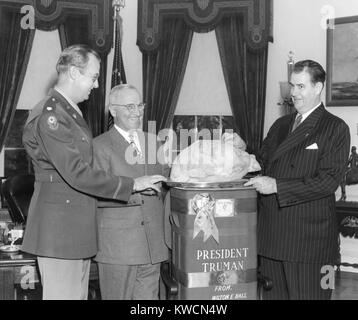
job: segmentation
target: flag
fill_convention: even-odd
[[[117,12],[115,9],[114,24],[114,30],[115,34],[114,41],[114,58],[112,72],[111,84],[111,88],[117,85],[127,83],[126,78],[123,62],[121,47],[122,31],[122,19],[119,13],[119,9]],[[107,129],[110,129],[113,125],[113,118],[108,111],[108,118]]]

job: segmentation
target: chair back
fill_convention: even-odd
[[[8,205],[9,214],[13,222],[17,224],[24,224],[26,221],[29,207],[31,199],[34,189],[34,182],[35,178],[34,175],[26,174],[22,174],[7,178],[5,182],[2,184],[1,189],[2,194]]]

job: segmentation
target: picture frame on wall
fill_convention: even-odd
[[[327,20],[328,27],[327,30],[327,71],[326,106],[358,106],[358,47],[357,43],[358,37],[358,16],[351,16]]]

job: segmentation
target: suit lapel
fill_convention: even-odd
[[[321,117],[325,109],[322,103],[313,113],[309,115],[307,119],[305,119],[303,123],[293,132],[287,133],[291,127],[290,124],[287,128],[287,123],[279,129],[281,130],[287,129],[286,134],[286,138],[278,147],[274,155],[272,160],[275,160],[311,136],[315,129],[318,121]],[[290,121],[294,121],[295,117],[294,115]]]
[[[278,146],[282,144],[287,138],[291,130],[292,124],[294,122],[296,115],[296,113],[294,113],[289,116],[291,117],[287,117],[287,120],[279,127],[278,132],[277,144]]]
[[[112,144],[114,148],[115,151],[120,150],[121,154],[121,155],[125,160],[125,153],[127,149],[130,145],[126,139],[121,135],[115,127],[113,127],[109,130],[109,134],[111,138]],[[137,164],[131,165],[135,170],[140,171],[144,176],[145,170],[145,165],[143,164]]]
[[[112,127],[109,131],[109,134],[111,138],[112,143],[114,146],[116,151],[117,150],[121,150],[125,151],[129,145],[129,144],[125,139],[115,128],[116,127]]]

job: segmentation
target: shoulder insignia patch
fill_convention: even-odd
[[[43,109],[43,113],[45,117],[47,125],[49,129],[54,131],[58,129],[59,128],[59,124],[58,119],[56,113],[56,109],[57,105],[56,104],[57,102],[55,98],[54,97],[50,97],[44,104]]]
[[[57,102],[55,98],[49,98],[45,103],[44,105],[44,109],[42,109],[46,112],[51,112],[56,110],[56,104]]]
[[[53,115],[52,115],[48,117],[47,121],[48,127],[52,130],[57,130],[59,126],[59,124],[57,118]]]

